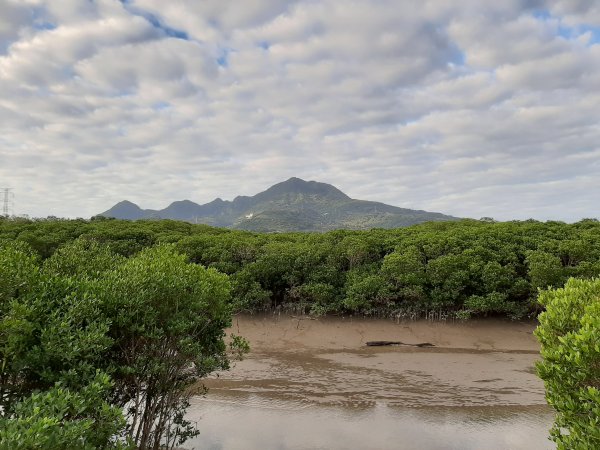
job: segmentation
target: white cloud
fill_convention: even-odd
[[[39,215],[90,216],[125,198],[150,208],[161,208],[174,200],[186,198],[200,202],[255,193],[292,175],[332,183],[354,197],[471,217],[575,219],[599,215],[596,180],[600,174],[600,112],[600,24],[596,2],[510,0],[505,2],[364,0],[269,0],[240,2],[131,0],[10,2],[0,3],[0,184],[15,187],[17,212]]]

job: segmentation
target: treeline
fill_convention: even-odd
[[[561,287],[569,277],[586,278],[600,275],[600,221],[588,219],[575,223],[525,221],[496,223],[488,221],[465,220],[456,222],[434,222],[395,230],[347,231],[341,230],[325,233],[258,234],[171,221],[125,221],[98,218],[90,220],[42,220],[4,219],[0,221],[0,241],[24,241],[43,259],[49,258],[62,246],[77,239],[104,244],[119,256],[131,257],[144,249],[162,243],[170,243],[193,263],[213,268],[230,276],[235,310],[251,312],[279,308],[315,314],[379,314],[417,317],[427,312],[465,317],[473,315],[501,315],[517,318],[539,312],[536,300],[538,288]]]

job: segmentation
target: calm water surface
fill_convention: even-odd
[[[517,449],[530,450],[555,448],[546,438],[553,419],[552,411],[545,405],[543,386],[533,369],[537,355],[537,344],[531,333],[535,325],[504,322],[473,322],[465,324],[403,323],[380,320],[355,320],[327,319],[316,321],[290,318],[240,317],[232,330],[248,338],[253,348],[252,353],[230,371],[205,382],[210,389],[208,396],[194,398],[187,417],[197,422],[202,435],[184,444],[189,449],[450,449],[496,450]],[[411,344],[431,342],[434,348],[417,348],[409,346],[377,348],[364,346],[367,340],[398,340]]]
[[[433,408],[395,408],[378,405],[366,409],[347,407],[329,407],[295,404],[291,402],[266,402],[259,397],[235,398],[228,399],[194,400],[190,416],[199,421],[202,435],[186,444],[186,448],[209,449],[390,449],[451,449],[462,450],[553,449],[551,443],[546,439],[548,427],[552,420],[551,412],[545,407]]]

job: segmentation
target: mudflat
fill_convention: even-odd
[[[355,349],[365,346],[368,341],[384,340],[427,341],[437,346],[452,349],[459,349],[539,352],[539,344],[533,334],[536,324],[532,321],[528,322],[491,319],[460,321],[399,321],[388,319],[376,319],[361,317],[326,317],[316,318],[308,316],[273,315],[239,315],[233,318],[233,326],[227,331],[242,335],[250,340],[252,351],[286,350]]]
[[[553,415],[545,403],[543,382],[535,375],[534,365],[539,356],[539,345],[533,334],[536,323],[499,320],[474,320],[463,322],[396,321],[383,319],[326,317],[316,318],[280,315],[236,316],[229,332],[243,336],[250,342],[251,352],[231,369],[204,381],[209,390],[207,396],[194,398],[187,417],[198,421],[202,435],[188,443],[191,448],[240,449],[426,449],[502,449],[529,450],[554,448],[547,438]],[[368,346],[369,341],[398,341],[408,345]],[[432,346],[416,347],[424,342]]]
[[[316,403],[362,405],[381,403],[391,406],[410,406],[541,405],[545,404],[543,383],[535,374],[534,365],[539,356],[539,345],[533,334],[535,323],[492,320],[457,322],[397,322],[390,320],[359,318],[319,318],[280,316],[237,316],[230,332],[244,336],[250,342],[251,352],[244,361],[237,363],[232,371],[219,374],[218,378],[207,380],[206,385],[214,392],[228,391],[258,393],[262,396]],[[365,344],[371,341],[401,341],[408,346],[370,347]],[[408,345],[431,343],[432,347],[415,347]]]

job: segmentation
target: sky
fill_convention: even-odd
[[[595,0],[243,0],[127,0],[0,0],[0,187],[14,188],[14,213],[35,216],[90,217],[126,198],[144,208],[162,209],[175,200],[187,199],[200,203],[255,194],[292,176],[329,183],[355,198],[473,218],[563,220],[600,217],[600,2]]]

